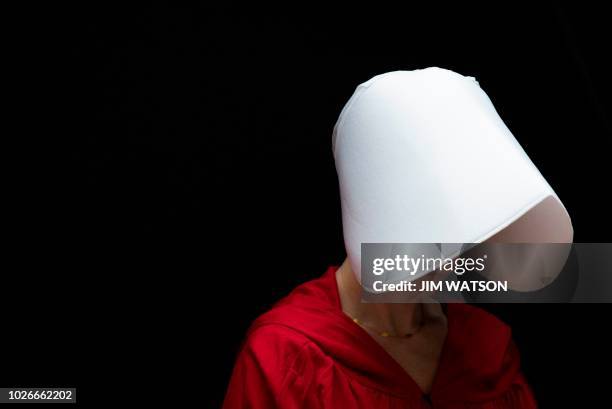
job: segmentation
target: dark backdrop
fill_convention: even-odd
[[[129,400],[183,399],[215,407],[221,403],[237,349],[250,321],[300,282],[320,275],[328,265],[340,263],[344,256],[336,176],[331,153],[331,131],[340,110],[358,84],[383,71],[440,66],[477,78],[504,120],[568,208],[575,226],[575,242],[593,242],[610,240],[609,204],[601,196],[609,188],[610,104],[610,64],[606,61],[611,33],[602,7],[548,3],[536,5],[417,5],[408,1],[397,7],[377,2],[369,5],[256,7],[229,6],[172,7],[158,3],[145,6],[62,7],[50,31],[38,35],[48,54],[44,62],[54,90],[44,108],[56,121],[34,123],[49,146],[25,173],[36,182],[23,189],[33,196],[24,209],[27,213],[21,274],[11,278],[6,304],[18,322],[33,316],[57,317],[63,325],[42,324],[37,330],[22,323],[9,340],[13,352],[2,381],[24,385],[72,384],[78,386],[82,404],[120,396]],[[516,305],[494,307],[511,326],[523,355],[523,367],[543,408],[600,406],[609,396],[603,375],[610,366],[610,336],[602,329],[610,322],[608,305]],[[40,351],[38,356],[21,356],[28,350]]]

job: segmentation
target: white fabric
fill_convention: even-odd
[[[333,149],[339,181],[345,244],[350,264],[359,278],[361,243],[481,243],[510,224],[546,198],[552,196],[568,215],[556,194],[532,162],[499,116],[489,98],[473,77],[466,77],[449,70],[434,67],[413,71],[395,71],[378,75],[359,85],[341,112],[333,130]]]

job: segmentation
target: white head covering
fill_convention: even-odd
[[[345,245],[350,264],[358,277],[361,270],[361,243],[481,243],[504,229],[547,198],[562,216],[553,223],[563,223],[573,233],[569,216],[556,194],[532,162],[499,116],[487,95],[473,77],[466,77],[449,70],[434,67],[413,71],[395,71],[378,75],[359,85],[339,116],[333,130],[333,149],[340,188]],[[567,242],[567,233],[559,242]]]

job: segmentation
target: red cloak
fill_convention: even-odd
[[[425,395],[410,376],[371,336],[342,312],[335,276],[338,267],[330,266],[323,276],[299,286],[267,312],[253,322],[237,358],[224,403],[224,409],[245,408],[450,408],[464,409],[537,408],[529,386],[521,372],[519,353],[511,337],[511,329],[492,315],[476,307],[464,304],[448,304],[447,313],[448,331],[430,395]]]

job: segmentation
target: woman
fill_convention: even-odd
[[[223,406],[229,408],[536,408],[535,400],[520,368],[520,359],[508,326],[479,308],[459,303],[440,304],[435,302],[373,303],[361,302],[364,285],[362,266],[362,243],[571,242],[573,231],[566,209],[500,119],[485,93],[474,79],[438,67],[412,71],[397,71],[379,75],[360,85],[342,111],[333,131],[333,148],[340,184],[343,226],[347,258],[340,267],[331,266],[321,277],[298,287],[253,323],[238,357]],[[420,276],[405,276],[410,281]]]

